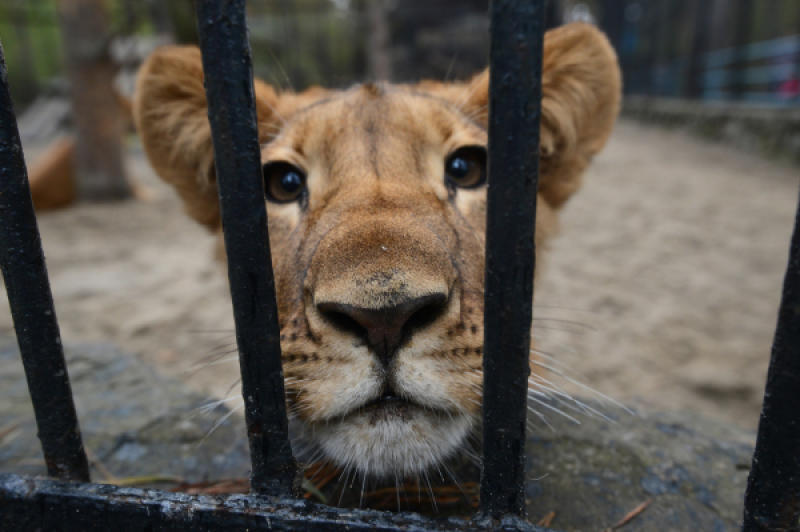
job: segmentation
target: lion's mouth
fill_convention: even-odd
[[[385,390],[383,393],[371,401],[364,404],[359,410],[365,411],[380,409],[390,409],[407,408],[411,406],[418,406],[415,402],[403,397],[391,390]]]
[[[353,414],[361,414],[369,416],[370,423],[376,423],[380,421],[410,421],[413,417],[415,413],[420,413],[427,408],[410,398],[402,396],[392,389],[387,388],[377,397],[367,402],[353,411]],[[430,407],[426,410],[432,410]]]
[[[413,404],[413,402],[397,394],[391,390],[385,390],[381,395],[363,405],[361,408],[365,410],[371,408],[390,407]]]
[[[405,390],[393,388],[389,382],[384,382],[372,395],[353,406],[345,413],[314,424],[309,436],[329,460],[343,467],[352,467],[371,477],[391,478],[416,474],[448,457],[459,447],[473,425],[473,419],[456,411],[450,411],[426,401],[425,394],[413,395]]]
[[[407,410],[412,407],[421,406],[412,400],[402,396],[390,388],[387,388],[377,397],[367,402],[357,409],[360,411],[367,412],[377,410],[384,410],[388,411],[401,410]]]

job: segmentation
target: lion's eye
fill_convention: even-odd
[[[475,188],[485,183],[486,179],[486,149],[480,146],[467,146],[459,148],[455,151],[446,159],[445,166],[445,177],[447,182],[458,187],[465,188]]]
[[[292,202],[300,198],[306,187],[306,178],[304,172],[288,162],[271,162],[263,165],[263,173],[265,185],[265,192],[268,199],[275,202],[282,203]]]

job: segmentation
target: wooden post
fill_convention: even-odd
[[[122,110],[113,83],[116,69],[110,58],[108,47],[110,41],[109,18],[103,0],[58,0],[58,8],[62,38],[71,88],[72,109],[76,132],[76,169],[78,198],[85,200],[117,200],[129,197],[131,192],[125,176],[122,148],[122,136],[124,129]]]
[[[387,9],[385,0],[373,0],[367,5],[369,20],[369,44],[367,48],[367,55],[371,77],[376,81],[390,81],[392,76],[391,59],[389,51],[389,33]]]

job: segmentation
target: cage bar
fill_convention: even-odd
[[[79,484],[0,473],[0,530],[57,530],[63,532],[105,532],[109,530],[151,530],[166,531],[205,530],[237,532],[242,530],[257,531],[383,531],[388,532],[411,531],[444,531],[457,532],[497,530],[543,532],[548,530],[525,523],[505,523],[500,527],[486,527],[476,522],[455,518],[432,519],[420,515],[384,511],[334,508],[297,499],[276,499],[247,495],[216,496],[166,492],[152,489],[127,488],[108,485]]]
[[[279,336],[279,328],[267,224],[267,218],[258,138],[251,57],[247,34],[244,0],[203,0],[197,2],[197,18],[214,152],[230,287],[232,297],[241,371],[245,413],[252,463],[251,488],[254,492],[288,496],[293,490],[297,468],[289,443]]]
[[[74,404],[39,233],[36,221],[22,148],[8,85],[4,53],[0,44],[0,263],[29,390],[48,474],[61,479],[89,481],[89,469]]]
[[[784,280],[782,298],[768,372],[754,455],[745,497],[744,520],[743,530],[797,530],[800,526],[800,420],[800,200],[790,247],[789,260]]]
[[[535,264],[534,238],[538,173],[541,78],[545,1],[541,0],[523,2],[512,0],[493,0],[490,7],[491,23],[488,186],[484,318],[483,465],[481,483],[481,511],[486,517],[495,518],[505,515],[524,516],[524,447],[532,314],[533,276]]]

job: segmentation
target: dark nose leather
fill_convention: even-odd
[[[399,346],[404,340],[412,320],[423,323],[434,317],[443,307],[447,299],[446,294],[436,293],[405,300],[394,305],[377,308],[365,308],[337,302],[323,302],[316,305],[320,312],[339,327],[345,329],[351,329],[364,338],[384,367],[389,367]]]

